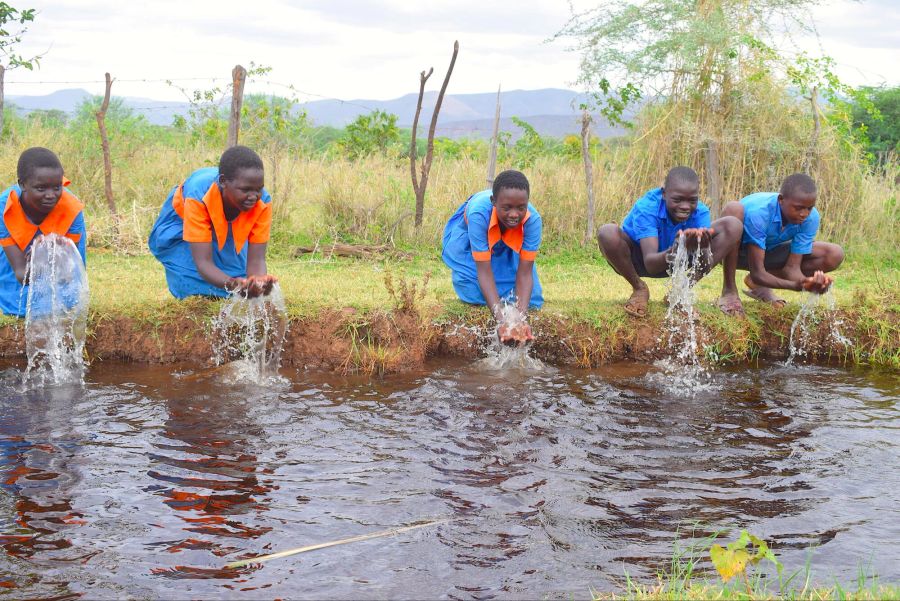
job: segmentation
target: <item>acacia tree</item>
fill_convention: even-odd
[[[676,101],[687,100],[698,110],[730,111],[739,84],[759,76],[760,71],[767,71],[777,56],[773,48],[776,32],[786,29],[810,30],[807,9],[822,0],[631,0],[623,2],[609,3],[574,15],[555,38],[570,38],[576,41],[575,48],[582,53],[580,82],[592,91],[603,115],[612,123],[622,123],[624,110],[635,101],[647,96],[662,97]]]
[[[2,134],[4,125],[3,111],[4,107],[4,86],[5,72],[14,68],[23,67],[30,70],[39,65],[39,60],[43,55],[36,55],[30,58],[26,58],[15,52],[15,47],[20,43],[27,30],[26,24],[34,21],[36,10],[32,8],[20,10],[4,2],[0,2],[0,52],[5,58],[5,62],[0,58],[0,134]],[[13,31],[8,29],[9,25],[18,26],[17,30]]]

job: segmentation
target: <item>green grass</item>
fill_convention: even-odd
[[[650,584],[633,580],[627,573],[618,591],[604,593],[592,592],[593,600],[670,601],[692,599],[741,600],[771,599],[789,601],[860,600],[900,599],[900,586],[881,583],[877,577],[860,567],[854,582],[845,585],[836,581],[828,585],[821,584],[821,580],[814,578],[810,560],[801,568],[785,567],[780,575],[776,575],[774,570],[766,577],[749,563],[746,569],[746,577],[739,575],[726,582],[719,578],[710,561],[710,547],[715,543],[725,544],[720,538],[724,531],[719,531],[702,538],[679,538],[675,541],[672,555],[666,567],[657,573],[656,581]]]
[[[411,258],[403,260],[367,260],[331,258],[316,254],[293,258],[284,248],[268,258],[269,271],[279,277],[291,318],[314,317],[327,310],[353,308],[362,313],[392,309],[395,302],[384,287],[385,272],[409,281],[421,281],[426,273],[432,273],[423,306],[434,319],[483,320],[486,316],[484,309],[471,307],[457,300],[451,284],[449,270],[441,263],[438,249],[427,248],[410,253]],[[598,252],[588,248],[546,253],[539,258],[539,271],[546,301],[541,317],[580,323],[592,329],[589,343],[612,348],[634,333],[637,324],[621,308],[630,293],[630,286],[607,265]],[[88,267],[91,290],[91,314],[94,321],[111,316],[134,317],[155,327],[173,317],[191,315],[201,319],[216,312],[219,304],[199,299],[179,303],[169,295],[161,265],[151,255],[126,255],[91,248]],[[853,316],[853,326],[866,335],[859,346],[851,351],[853,361],[900,367],[900,331],[897,324],[900,311],[900,261],[880,261],[869,255],[853,254],[836,274],[835,294],[840,307]],[[790,304],[779,312],[745,297],[748,321],[724,317],[713,304],[721,289],[721,271],[718,267],[698,285],[701,321],[714,336],[708,352],[715,361],[744,360],[754,357],[763,330],[777,324],[779,331],[789,327],[801,298],[800,293],[782,292]],[[651,293],[649,324],[658,324],[666,310],[662,302],[666,289],[666,279],[647,280]],[[4,317],[0,324],[15,323],[16,319]]]

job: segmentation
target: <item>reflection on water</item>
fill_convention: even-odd
[[[746,528],[772,542],[788,569],[802,567],[812,547],[814,579],[851,581],[862,564],[890,582],[900,580],[900,470],[897,466],[900,386],[897,376],[819,367],[745,369],[715,372],[709,391],[663,391],[653,367],[620,364],[591,372],[559,369],[486,373],[461,364],[383,381],[294,374],[294,383],[278,389],[223,386],[214,372],[173,378],[167,369],[103,364],[92,369],[84,388],[18,393],[16,370],[2,371],[0,413],[0,586],[14,596],[73,597],[401,598],[584,597],[591,588],[613,589],[625,573],[648,580],[669,559],[676,534],[698,524],[702,534],[723,527]],[[393,537],[346,545],[236,570],[222,568],[238,559],[444,517],[451,522]]]

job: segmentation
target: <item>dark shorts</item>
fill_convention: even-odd
[[[764,261],[764,268],[769,271],[783,268],[791,252],[791,242],[787,241],[782,243],[775,247],[766,251]],[[748,259],[747,259],[749,243],[741,245],[739,252],[737,268],[743,270],[749,270]]]
[[[645,266],[642,252],[639,244],[630,241],[631,256],[631,260],[639,277],[658,278],[666,278],[669,276],[667,268],[663,270],[659,273],[655,274],[650,274],[647,270]]]

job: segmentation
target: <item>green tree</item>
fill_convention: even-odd
[[[39,66],[39,60],[43,55],[38,55],[28,58],[16,53],[15,48],[21,42],[24,35],[27,31],[27,24],[34,21],[36,9],[30,8],[21,10],[11,6],[5,2],[0,2],[0,53],[6,59],[0,59],[0,132],[3,131],[4,80],[6,71],[20,67],[32,70],[35,66]],[[14,30],[9,29],[10,24],[18,28]]]
[[[675,0],[625,0],[575,14],[556,37],[575,39],[582,56],[580,81],[594,94],[596,102],[611,123],[621,122],[627,106],[642,97],[663,97],[677,101],[686,99],[695,102],[698,108],[727,114],[740,97],[740,83],[760,77],[760,71],[766,71],[775,54],[770,45],[773,35],[772,22],[791,23],[806,29],[804,10],[819,0]]]
[[[865,132],[868,139],[868,151],[876,156],[886,154],[891,152],[900,153],[900,87],[862,87],[868,98],[881,115],[880,119],[874,116],[866,106],[858,102],[852,104],[851,111],[854,127]]]
[[[385,154],[389,148],[394,147],[400,142],[401,133],[397,125],[398,116],[381,110],[375,110],[370,113],[359,116],[345,128],[344,135],[339,142],[340,149],[350,158],[355,159],[377,153]]]

